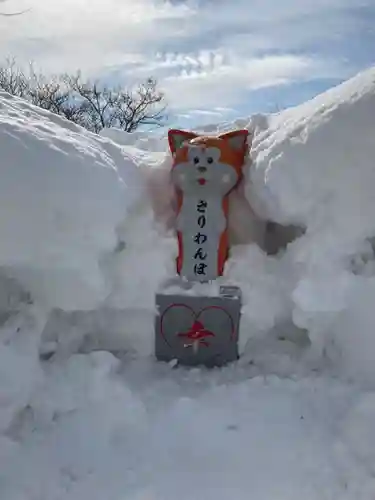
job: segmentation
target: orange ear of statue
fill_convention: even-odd
[[[252,134],[248,130],[244,129],[239,129],[241,130],[236,130],[219,135],[219,138],[229,142],[231,148],[238,152],[242,154],[244,161],[251,146],[252,138]]]
[[[176,129],[170,129],[168,132],[168,137],[169,147],[172,154],[173,154],[177,151],[176,150],[180,148],[184,141],[187,141],[192,139],[198,137],[198,135],[192,132],[185,131]]]

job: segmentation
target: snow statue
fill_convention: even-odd
[[[225,285],[224,267],[229,253],[228,224],[230,204],[229,195],[240,183],[249,148],[249,131],[239,130],[215,136],[203,136],[179,130],[169,130],[169,145],[173,160],[170,176],[177,200],[175,226],[178,243],[178,254],[176,262],[176,281],[163,285],[156,295],[156,304],[158,311],[155,322],[155,355],[160,360],[168,361],[177,360],[180,364],[193,365],[219,366],[238,358],[238,338],[241,304],[241,292],[238,287]],[[223,282],[220,287],[208,287],[198,291],[200,285],[219,279]]]

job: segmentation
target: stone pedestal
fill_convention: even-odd
[[[239,327],[241,311],[241,292],[238,287],[230,286],[221,286],[216,293],[193,295],[191,289],[187,283],[179,286],[161,288],[156,295],[156,305],[158,312],[155,319],[155,354],[158,360],[169,362],[176,359],[181,365],[204,365],[208,367],[221,366],[238,359],[238,347]]]

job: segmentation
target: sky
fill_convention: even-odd
[[[14,57],[21,66],[31,61],[46,74],[82,70],[84,75],[111,83],[131,85],[151,76],[157,79],[159,86],[165,93],[169,111],[169,126],[191,126],[222,121],[261,112],[273,112],[304,101],[375,63],[375,0],[12,0],[0,0],[0,12],[7,13],[25,11],[22,15],[8,17],[0,16],[0,58]]]

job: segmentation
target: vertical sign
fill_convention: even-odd
[[[248,130],[242,130],[231,132],[214,137],[198,136],[190,132],[169,130],[169,143],[173,158],[171,178],[177,192],[178,204],[176,227],[179,246],[179,254],[177,260],[177,272],[188,281],[208,282],[222,275],[228,252],[228,197],[231,191],[240,181],[247,152]]]
[[[197,215],[197,224],[198,228],[196,233],[194,235],[194,242],[197,246],[194,256],[194,275],[198,277],[206,277],[206,270],[208,265],[206,261],[208,256],[208,242],[208,238],[205,232],[205,228],[207,223],[207,210],[208,204],[206,200],[200,199],[197,203],[196,207]]]

